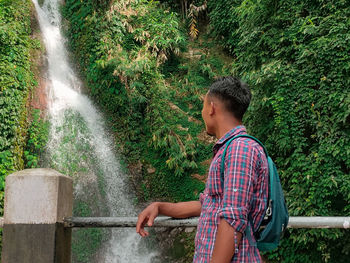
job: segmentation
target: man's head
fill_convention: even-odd
[[[249,105],[251,98],[251,93],[247,84],[243,82],[239,79],[234,77],[229,76],[220,78],[213,83],[210,87],[205,97],[203,105],[202,116],[205,123],[208,134],[217,135],[215,131],[218,125],[222,125],[222,121],[226,121],[231,120],[235,123],[240,123]]]

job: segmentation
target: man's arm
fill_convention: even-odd
[[[234,240],[235,231],[234,229],[225,219],[221,218],[220,222],[216,236],[212,257],[210,262],[213,263],[227,263],[231,262],[231,260],[234,254],[235,248],[236,246],[237,248],[242,238],[242,234],[240,232],[236,232],[236,241],[237,243],[235,247],[235,239]]]
[[[155,219],[159,214],[176,218],[184,218],[196,216],[199,216],[201,212],[201,205],[200,201],[190,201],[188,202],[173,203],[161,202],[155,202],[151,204],[147,207],[139,214],[137,223],[136,228],[136,232],[140,234],[143,238],[144,237],[149,235],[149,233],[143,229],[145,225],[152,226]]]
[[[258,153],[256,149],[243,141],[235,141],[229,145],[227,157],[226,158],[230,161],[225,162],[225,174],[224,179],[222,208],[219,213],[220,221],[216,235],[211,263],[221,263],[230,262],[242,238],[242,234],[240,232],[244,231],[248,223],[248,214],[250,203],[253,197],[254,187],[255,182],[254,181],[255,176],[254,171]],[[236,236],[237,243],[235,247],[235,234]]]

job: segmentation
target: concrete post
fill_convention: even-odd
[[[73,188],[72,179],[57,172],[51,169],[28,169],[8,175],[6,179],[5,197],[4,218],[3,239],[2,262],[7,263],[67,263],[71,262],[71,229],[67,229],[63,227],[63,218],[72,216]]]

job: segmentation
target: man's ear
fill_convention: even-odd
[[[210,106],[209,115],[211,116],[215,114],[216,110],[216,106],[213,101],[210,102]]]

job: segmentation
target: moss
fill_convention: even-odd
[[[194,254],[194,245],[195,231],[191,232],[192,233],[187,233],[184,231],[178,235],[176,236],[170,249],[167,252],[167,256],[168,254],[171,259],[172,257],[172,261],[181,262],[192,262]]]

